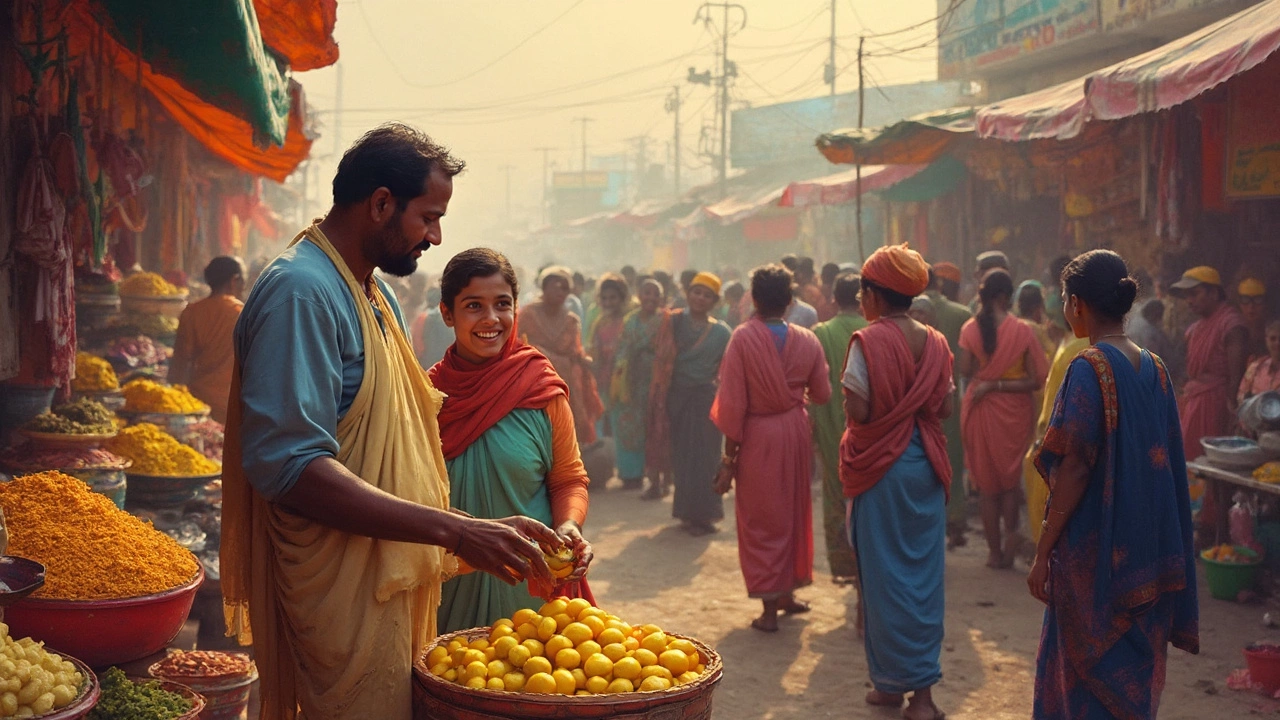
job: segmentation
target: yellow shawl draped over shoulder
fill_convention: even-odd
[[[308,720],[327,718],[379,718],[409,720],[411,711],[412,662],[436,634],[436,616],[442,580],[456,570],[454,559],[438,547],[380,540],[337,531],[293,514],[269,502],[247,483],[241,459],[240,367],[233,376],[224,455],[221,579],[228,634],[254,647],[261,678],[262,720],[294,720],[299,708]],[[374,302],[385,320],[385,332],[353,274],[315,223],[293,241],[309,240],[322,249],[340,272],[356,302],[365,350],[364,378],[351,407],[335,428],[339,446],[337,461],[366,482],[403,500],[447,510],[449,492],[437,421],[443,396],[428,382],[386,298],[374,284]]]

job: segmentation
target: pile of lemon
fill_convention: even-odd
[[[500,691],[570,695],[591,695],[659,691],[694,682],[705,672],[704,659],[690,640],[670,637],[654,624],[635,627],[581,599],[558,598],[549,602],[536,612],[525,608],[495,623],[487,639],[481,638],[468,643],[458,638],[430,650],[425,663],[433,675],[469,688]]]

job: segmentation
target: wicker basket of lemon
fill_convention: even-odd
[[[517,718],[634,718],[661,717],[665,720],[703,720],[711,717],[712,695],[723,674],[722,660],[712,649],[694,639],[669,633],[654,625],[633,626],[582,599],[557,598],[536,611],[525,608],[489,626],[439,636],[415,665],[414,718],[440,720],[513,720]]]

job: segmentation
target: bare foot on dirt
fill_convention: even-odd
[[[903,694],[895,694],[885,693],[878,690],[870,690],[865,697],[865,702],[869,705],[883,707],[900,707],[904,700]]]

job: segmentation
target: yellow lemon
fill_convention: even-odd
[[[551,661],[544,657],[540,656],[536,656],[529,659],[522,668],[526,675],[530,677],[535,674],[542,673],[550,674],[553,669]]]
[[[577,646],[577,649],[581,657],[587,658],[594,654],[601,652],[602,647],[599,643],[593,640],[589,640]]]
[[[525,677],[523,673],[519,672],[506,673],[502,678],[506,691],[511,692],[519,692],[524,688],[525,682]]]
[[[492,645],[483,651],[485,657],[485,661],[488,662],[492,661],[496,659],[496,650]]]
[[[658,662],[663,666],[670,670],[673,675],[680,675],[689,670],[690,668],[689,656],[678,650],[668,650],[659,655]]]
[[[519,640],[514,636],[505,636],[497,640],[493,646],[495,654],[495,658],[503,660],[507,659],[511,649],[519,645]]]
[[[551,674],[556,684],[556,692],[565,695],[573,695],[577,688],[575,680],[571,672],[565,669],[557,669]]]
[[[674,677],[670,670],[660,665],[652,665],[643,668],[641,674],[642,679],[655,676],[664,678],[672,681]]]
[[[669,689],[672,685],[672,681],[659,676],[651,676],[643,679],[639,688],[640,692],[663,691]]]
[[[578,667],[581,663],[581,656],[578,651],[572,648],[565,648],[556,653],[555,658],[555,665],[560,668],[570,670]]]
[[[612,661],[616,663],[623,658],[626,657],[627,651],[625,647],[616,643],[606,645],[603,647],[601,652]]]
[[[606,628],[604,621],[596,616],[587,616],[578,620],[578,621],[589,628],[592,633],[592,637],[598,637]]]
[[[576,689],[580,690],[585,689],[587,677],[582,668],[574,668],[571,673],[574,677]]]
[[[576,598],[571,600],[567,603],[565,612],[575,619],[578,619],[584,610],[591,607],[590,602],[583,598]]]
[[[450,655],[448,647],[443,646],[437,646],[428,653],[427,662],[428,666],[434,666],[449,659]]]
[[[705,672],[705,666],[700,661],[693,669],[693,671],[700,675]]]
[[[608,628],[599,633],[598,640],[602,646],[615,643],[622,644],[627,636],[620,630],[616,628]]]
[[[608,686],[605,692],[609,694],[624,693],[634,692],[634,686],[630,679],[619,678],[615,678]]]
[[[640,648],[640,641],[634,637],[626,637],[622,643],[625,649],[629,651],[633,651]]]
[[[588,656],[583,668],[588,678],[595,677],[604,677],[609,676],[613,673],[614,665],[613,660],[601,653]]]
[[[505,690],[505,681],[500,677],[492,677],[487,680],[486,685],[487,689],[497,691],[501,691]]]
[[[569,602],[564,598],[558,598],[544,604],[538,612],[543,616],[548,617],[563,613],[565,612]]]
[[[641,641],[641,647],[650,651],[657,655],[659,655],[667,649],[667,637],[663,632],[658,631],[646,635]]]
[[[465,648],[466,644],[458,639],[453,639],[448,645],[448,651],[450,654],[459,649]]]
[[[487,678],[476,676],[478,677],[471,677],[466,681],[465,686],[472,689],[485,689],[487,686]]]
[[[624,635],[630,636],[634,631],[632,627],[627,623],[615,617],[611,617],[605,621],[605,626],[608,628],[614,628],[619,630],[624,633]]]
[[[493,629],[504,626],[513,629],[516,625],[512,619],[506,618],[501,618],[493,623]]]
[[[468,665],[473,662],[482,662],[487,664],[488,660],[485,656],[484,652],[480,650],[470,649],[465,651],[464,665]]]
[[[430,670],[431,674],[438,677],[443,677],[445,673],[449,671],[452,666],[446,662],[441,662],[431,666]]]
[[[469,678],[479,677],[485,679],[488,677],[488,667],[486,663],[478,661],[467,664],[465,670],[466,676]]]
[[[494,660],[487,664],[487,678],[501,678],[506,674],[514,670],[509,664],[501,660]]]
[[[634,658],[626,657],[615,662],[613,675],[617,678],[632,680],[638,678],[642,670],[640,663]]]
[[[442,677],[449,682],[457,682],[458,678],[458,672],[456,668],[450,668]]]
[[[556,654],[561,650],[574,647],[577,643],[562,635],[554,635],[546,642],[544,647],[545,655],[549,658],[554,658]]]
[[[646,667],[658,664],[660,658],[656,654],[649,650],[644,648],[640,648],[635,651],[633,656],[639,663],[642,667]]]
[[[535,618],[538,618],[538,613],[532,609],[522,608],[513,613],[511,620],[513,626],[518,628],[521,624],[534,622]]]
[[[466,654],[470,648],[463,647],[452,651],[450,658],[451,662],[454,666],[465,666],[466,662]]]
[[[516,635],[515,629],[508,625],[499,625],[494,627],[489,636],[490,645],[496,644],[496,641],[503,637]]]
[[[572,622],[565,627],[562,631],[563,636],[573,641],[573,645],[575,646],[587,641],[594,639],[594,634],[588,625],[578,622]]]
[[[522,641],[530,639],[536,639],[538,630],[534,624],[527,622],[517,627],[516,636]]]
[[[586,689],[590,694],[603,694],[607,689],[610,681],[605,677],[597,676],[587,678]]]
[[[691,671],[678,675],[674,682],[678,685],[684,685],[696,681],[700,677],[698,673]]]
[[[659,626],[652,624],[646,624],[640,627],[642,631],[644,636],[663,632]]]
[[[696,646],[691,641],[684,639],[679,638],[672,639],[668,646],[668,649],[678,650],[692,657],[699,657],[699,652]]]
[[[529,639],[520,644],[528,649],[531,657],[544,656],[545,658],[545,649],[543,643],[536,639]]]
[[[484,639],[478,639],[473,641],[469,645],[470,649],[481,651],[483,651],[488,648],[490,644],[488,640]]]
[[[523,667],[532,655],[530,650],[527,646],[521,645],[517,645],[510,649],[507,660],[513,667],[519,668]]]
[[[557,621],[554,617],[543,617],[538,626],[537,631],[537,638],[542,641],[545,642],[558,632],[559,627]]]
[[[529,676],[525,682],[524,691],[529,693],[552,694],[557,691],[557,687],[556,680],[548,673],[540,672]]]
[[[604,619],[607,615],[607,613],[599,608],[595,607],[589,607],[581,612],[577,619],[580,621],[586,617],[594,616]]]
[[[561,613],[554,616],[557,627],[557,631],[563,633],[564,629],[575,621],[575,619],[571,617],[566,613]]]

